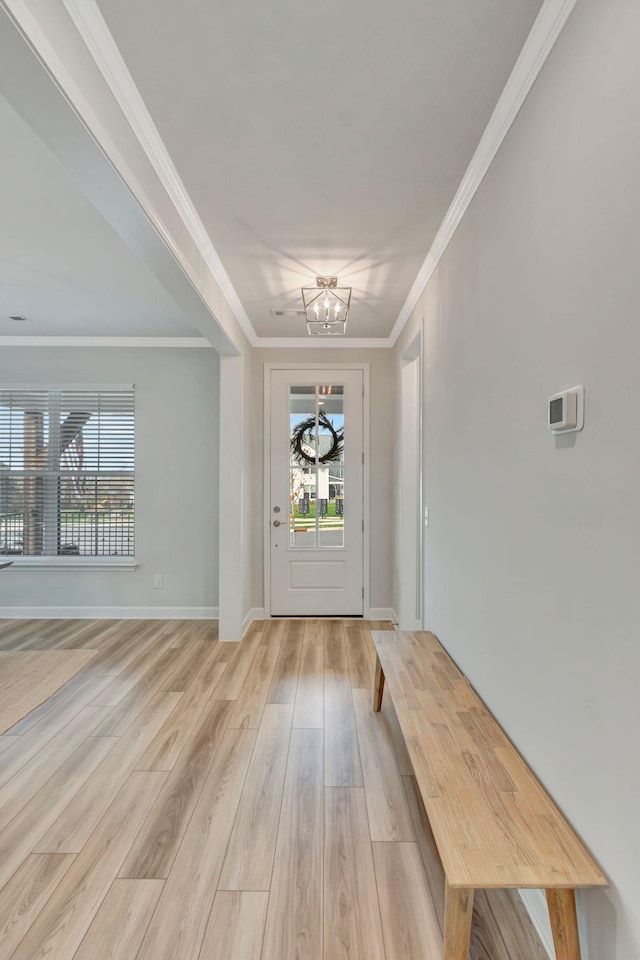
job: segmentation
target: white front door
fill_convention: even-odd
[[[330,616],[363,615],[363,370],[304,370],[272,369],[270,373],[270,458],[268,534],[270,538],[270,613],[275,616]]]

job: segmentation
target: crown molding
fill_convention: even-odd
[[[573,9],[578,0],[545,0],[523,47],[456,193],[390,334],[390,346],[394,345],[429,281],[525,100]]]
[[[326,337],[309,337],[296,338],[274,337],[270,338],[264,337],[257,338],[255,346],[262,349],[277,348],[359,348],[363,349],[378,348],[390,348],[392,345],[388,337],[384,338]]]
[[[196,337],[152,337],[68,336],[0,336],[0,347],[91,347],[164,348],[203,348],[214,349],[212,345],[206,338]]]
[[[259,337],[256,332],[160,136],[149,112],[94,0],[62,0],[67,13],[86,46],[189,233],[253,348],[307,348],[330,347],[388,348],[393,347],[428,283],[573,9],[578,0],[545,0],[530,32],[469,165],[389,336],[385,338],[342,338],[321,343],[307,338]],[[0,337],[2,345],[155,346],[195,346],[198,338]],[[43,42],[47,40],[22,0],[11,0],[10,7],[19,7],[32,22],[29,29],[39,30]]]
[[[168,348],[179,349],[198,348],[215,349],[205,337],[139,337],[105,336],[0,336],[0,347],[57,347]],[[387,349],[391,347],[390,338],[327,338],[327,342],[318,343],[319,338],[256,338],[253,346],[260,349],[279,348],[334,348]]]
[[[86,46],[171,200],[251,345],[255,346],[258,338],[249,318],[178,172],[98,7],[95,0],[63,0],[64,7]]]
[[[30,0],[0,0],[0,48],[5,77],[2,95],[33,130],[108,223],[148,268],[187,316],[194,318],[199,334],[205,336],[222,355],[239,354],[236,340],[241,328],[225,305],[227,328],[218,320],[216,309],[198,288],[200,274],[209,275],[200,255],[185,256],[185,244],[177,245],[146,190],[149,186],[162,195],[162,206],[174,222],[180,217],[152,170],[136,136],[127,136],[128,123],[61,3],[39,5],[36,11]],[[215,284],[215,305],[225,298]],[[142,181],[137,174],[144,168],[146,175]],[[139,164],[143,154],[146,164]]]

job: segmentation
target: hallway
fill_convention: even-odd
[[[92,660],[61,689],[0,737],[0,937],[3,960],[94,960],[193,960],[223,956],[229,960],[437,960],[441,955],[442,875],[389,700],[379,716],[371,713],[372,629],[391,629],[391,624],[356,620],[277,620],[256,622],[241,645],[217,643],[217,625],[210,621],[38,621],[5,621],[0,627],[0,651],[70,649],[97,650]],[[543,960],[545,955],[518,900],[504,891],[476,897],[472,960]]]

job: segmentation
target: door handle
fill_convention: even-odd
[[[273,522],[273,526],[275,527],[279,527],[281,524],[282,523],[278,520],[274,520]]]

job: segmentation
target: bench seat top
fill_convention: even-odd
[[[373,632],[374,641],[388,691],[392,698],[447,879],[452,887],[490,888],[497,887],[569,888],[607,885],[606,877],[477,694],[435,637],[431,633]]]

